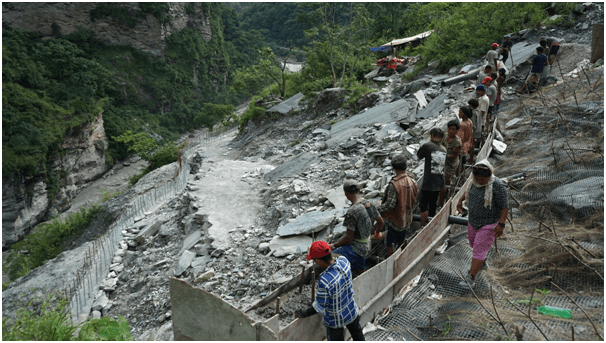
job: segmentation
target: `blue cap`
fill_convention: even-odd
[[[507,38],[511,38],[511,36],[510,35],[506,35],[503,37]]]
[[[477,86],[476,89],[477,90],[485,91],[485,86],[481,84]]]

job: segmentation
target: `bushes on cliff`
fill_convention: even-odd
[[[85,53],[74,44],[65,40],[52,40],[44,43],[37,41],[37,34],[7,28],[3,32],[3,107],[2,126],[3,158],[3,175],[8,176],[15,173],[31,176],[44,171],[48,156],[55,151],[65,136],[65,131],[90,121],[101,111],[106,99],[114,90],[110,80],[110,75],[100,64],[82,57]]]
[[[77,212],[70,215],[64,220],[57,218],[49,223],[39,225],[34,232],[27,236],[21,241],[11,245],[6,262],[6,268],[2,269],[7,271],[12,281],[22,276],[26,275],[32,270],[42,265],[48,260],[53,258],[60,254],[64,249],[64,242],[73,237],[82,234],[92,221],[100,212],[104,211],[103,207],[93,205],[90,209],[82,208]]]
[[[205,103],[202,108],[199,115],[194,119],[196,126],[204,126],[212,130],[214,124],[221,121],[225,118],[229,118],[236,109],[233,105],[220,105],[209,103]]]
[[[230,88],[235,68],[232,64],[232,57],[239,66],[254,62],[255,47],[260,46],[263,40],[259,34],[243,32],[234,19],[224,28],[221,15],[233,19],[227,6],[220,3],[204,4],[205,12],[209,17],[213,37],[207,44],[193,26],[174,33],[166,40],[166,61],[128,46],[107,46],[84,29],[43,42],[38,34],[5,27],[3,31],[3,174],[6,179],[13,173],[30,176],[45,172],[49,159],[63,140],[66,130],[90,121],[103,110],[105,133],[110,137],[116,137],[131,129],[136,132],[153,131],[167,140],[174,140],[179,133],[196,128],[194,120],[205,103],[232,104],[237,102],[237,96]],[[109,138],[109,161],[123,159],[128,153],[128,146]],[[161,19],[169,7],[166,3],[140,4],[141,12],[153,14]],[[100,4],[92,15],[97,17],[120,12],[117,4]],[[229,30],[229,38],[223,39],[223,29]]]

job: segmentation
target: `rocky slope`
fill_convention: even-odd
[[[95,316],[124,316],[128,318],[133,336],[138,339],[172,340],[170,301],[168,279],[176,276],[217,295],[237,308],[245,308],[289,279],[300,274],[305,251],[311,239],[334,239],[344,232],[342,223],[344,211],[348,206],[340,188],[344,178],[354,178],[363,182],[365,198],[378,200],[391,176],[390,157],[399,152],[411,156],[408,171],[416,179],[422,174],[421,163],[413,156],[433,126],[444,127],[471,95],[461,83],[443,89],[439,82],[449,75],[434,75],[435,67],[429,67],[415,80],[406,80],[399,74],[376,80],[377,91],[367,98],[369,107],[357,113],[339,107],[338,103],[326,104],[301,102],[293,109],[302,111],[297,115],[253,121],[228,147],[228,138],[200,148],[190,162],[196,165],[192,170],[186,191],[146,217],[145,224],[161,222],[163,228],[147,239],[135,240],[145,225],[137,224],[125,231],[119,255],[98,295]],[[246,218],[229,218],[215,224],[209,214],[219,212],[209,194],[198,194],[212,188],[204,182],[226,182],[221,190],[233,198],[220,203],[226,209],[241,200]],[[588,46],[563,43],[562,74],[569,74],[583,58],[588,58]],[[505,90],[502,113],[514,110],[520,102],[513,95],[525,73],[520,69],[514,69]],[[293,310],[308,300],[304,295],[284,300],[280,318],[283,324],[293,319]],[[13,296],[30,285],[24,279],[3,294],[3,310],[14,307]],[[339,100],[339,90],[326,90],[322,97],[329,103]],[[114,209],[124,205],[133,194],[129,192],[112,200]],[[521,48],[533,50],[539,39],[530,34]],[[265,307],[250,315],[267,318],[273,315],[274,309]],[[158,174],[145,177],[139,182],[150,185],[167,176]],[[503,125],[504,141],[513,141]],[[497,165],[505,159],[495,154],[492,159]],[[52,273],[43,266],[34,273]],[[478,59],[470,67],[478,67],[485,62]],[[422,98],[428,102],[427,107],[419,106]],[[501,114],[500,119],[506,124],[508,118]],[[527,67],[527,62],[522,60],[521,67]],[[546,34],[539,30],[535,35]],[[277,168],[263,167],[268,164]]]

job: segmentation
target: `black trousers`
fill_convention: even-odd
[[[439,197],[440,191],[431,191],[421,190],[419,196],[420,196],[419,201],[419,207],[421,213],[428,212],[428,217],[434,217],[436,212],[437,205],[436,203]]]
[[[354,321],[346,326],[350,333],[354,341],[365,341],[361,325],[360,326],[359,319],[359,315]],[[344,341],[344,328],[337,328],[335,329],[331,328],[327,328],[328,335],[327,340],[332,341]]]

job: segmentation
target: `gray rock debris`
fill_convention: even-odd
[[[179,276],[188,268],[189,268],[193,260],[196,256],[196,254],[190,251],[186,250],[187,251],[184,251],[179,260],[178,263],[177,267],[175,269],[174,274],[175,276]]]
[[[164,220],[158,219],[151,224],[150,224],[140,231],[138,235],[134,238],[135,241],[140,244],[144,242],[145,240],[146,239],[157,233]]]
[[[302,93],[297,93],[297,94],[290,98],[268,109],[267,108],[267,112],[278,112],[282,114],[286,114],[298,106],[299,103],[304,96]]]
[[[313,241],[312,238],[304,235],[299,235],[301,236],[285,237],[275,236],[269,243],[270,249],[274,256],[279,257],[286,256],[292,254],[300,254],[305,253]]]
[[[335,209],[343,209],[346,205],[348,200],[347,199],[344,194],[342,187],[338,187],[338,188],[331,190],[326,196],[327,199],[334,205]]]
[[[305,235],[314,232],[318,232],[327,227],[334,219],[334,213],[317,211],[307,213],[298,217],[293,221],[277,229],[277,234],[280,236]]]
[[[103,294],[94,301],[92,307],[92,311],[100,311],[104,308],[109,304],[109,300],[105,294],[104,292]]]
[[[182,253],[186,250],[188,250],[198,243],[199,242],[201,238],[201,234],[200,230],[197,230],[193,232],[183,241],[183,245],[181,249],[180,253]]]

